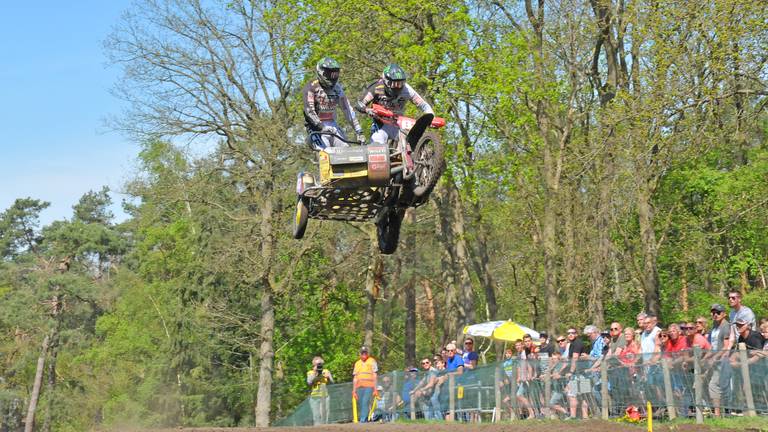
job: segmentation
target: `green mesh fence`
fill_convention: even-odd
[[[533,418],[620,418],[635,410],[640,417],[647,416],[646,402],[651,402],[653,417],[665,419],[700,416],[707,417],[719,411],[721,415],[736,413],[748,416],[768,414],[768,351],[733,351],[723,352],[701,351],[697,349],[675,353],[639,354],[634,358],[607,357],[600,360],[566,360],[556,356],[549,359],[527,360],[516,359],[481,366],[458,375],[440,371],[434,379],[426,372],[392,372],[378,376],[379,396],[371,399],[372,410],[360,408],[358,414],[361,421],[367,417],[372,421],[393,421],[401,419],[490,422],[502,420]],[[328,386],[328,398],[306,398],[290,416],[275,422],[279,426],[296,426],[353,421],[351,382]]]

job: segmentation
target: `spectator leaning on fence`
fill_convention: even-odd
[[[742,296],[740,292],[736,290],[731,290],[728,295],[728,300],[731,311],[729,315],[729,321],[733,324],[732,329],[732,336],[735,340],[738,334],[738,330],[735,326],[736,320],[741,320],[749,324],[752,330],[756,330],[756,320],[754,312],[748,307],[741,304]]]
[[[731,347],[733,339],[730,338],[731,333],[730,324],[726,318],[726,311],[724,306],[720,304],[713,304],[710,309],[711,315],[713,320],[710,335],[711,350],[705,358],[705,362],[711,368],[711,373],[708,385],[708,391],[712,405],[714,416],[719,417],[721,414],[720,409],[723,392],[727,389],[728,385],[727,376],[722,375],[724,366],[723,361],[728,362],[727,352]],[[726,369],[730,370],[730,365],[725,365]]]
[[[516,396],[519,406],[527,411],[527,418],[535,418],[536,413],[530,399],[529,395],[531,391],[530,385],[534,375],[533,363],[529,362],[529,357],[533,358],[534,354],[529,354],[522,340],[515,340],[515,348],[517,352],[518,365],[517,372],[517,385]]]
[[[690,348],[698,347],[705,351],[709,350],[711,347],[710,343],[704,336],[697,332],[695,324],[691,322],[687,322],[684,327],[681,324],[681,329],[682,329],[687,340],[687,343]]]
[[[766,378],[763,369],[755,367],[756,363],[765,359],[763,350],[764,342],[762,335],[758,332],[751,329],[750,324],[745,318],[737,318],[735,325],[738,330],[738,344],[745,344],[748,351],[747,358],[747,362],[749,374],[749,380],[748,384],[751,388],[752,393],[754,398],[758,400],[762,399],[762,395],[766,384]],[[736,370],[742,366],[740,353],[735,352],[731,357],[731,364]],[[745,381],[744,385],[747,385],[745,377]]]
[[[643,331],[641,334],[640,346],[643,360],[645,362],[649,361],[655,351],[655,345],[658,335],[661,330],[660,328],[656,326],[657,318],[652,315],[646,315],[643,324]]]
[[[645,328],[645,319],[647,318],[647,314],[644,312],[640,312],[636,317],[637,324],[637,328],[641,330]]]
[[[611,355],[618,355],[622,349],[626,346],[626,341],[625,336],[623,332],[623,326],[617,322],[613,322],[610,326],[609,330],[611,338],[610,342],[611,350]]]
[[[401,402],[400,397],[392,386],[392,377],[388,374],[382,377],[382,385],[377,387],[380,399],[376,408],[376,417],[382,421],[388,422],[397,420],[397,405]]]
[[[764,342],[763,349],[764,351],[768,351],[768,321],[764,322],[760,325],[760,331],[763,337]]]
[[[565,396],[565,389],[566,383],[565,372],[569,366],[567,360],[563,359],[560,350],[555,349],[550,358],[548,370],[551,378],[551,396],[548,405],[553,412],[559,416],[567,416],[568,412],[565,408],[566,399]],[[564,335],[556,338],[558,342],[566,342]]]
[[[438,371],[432,364],[429,358],[423,358],[420,363],[424,372],[424,376],[415,389],[413,397],[421,407],[424,414],[424,418],[428,420],[433,419],[440,420],[439,410],[439,403],[436,408],[432,403],[431,399],[436,387],[438,379]]]
[[[570,418],[576,418],[577,410],[580,404],[583,419],[588,417],[588,402],[586,397],[591,391],[591,387],[590,380],[583,373],[586,366],[583,363],[582,357],[587,358],[586,349],[575,328],[570,328],[567,332],[567,337],[569,341],[566,358],[570,363],[566,371],[565,376],[569,379],[566,388],[569,404]]]
[[[711,343],[709,336],[707,318],[703,316],[696,317],[695,326],[695,331],[705,337]]]

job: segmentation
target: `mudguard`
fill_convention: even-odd
[[[413,125],[408,133],[407,140],[413,150],[426,129],[431,125],[434,118],[434,114],[427,113],[418,118]]]

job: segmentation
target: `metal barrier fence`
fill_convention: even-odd
[[[714,352],[696,349],[671,353],[639,354],[634,357],[605,357],[600,360],[571,360],[554,356],[548,359],[528,360],[513,359],[464,371],[462,375],[439,373],[433,389],[412,393],[431,382],[427,372],[392,372],[378,376],[378,397],[372,398],[371,410],[358,412],[361,421],[393,421],[398,419],[489,422],[514,419],[537,418],[616,418],[630,414],[641,417],[647,416],[646,403],[650,401],[654,418],[696,417],[701,421],[705,416],[736,414],[752,416],[768,413],[768,351],[747,350],[742,348],[738,350]],[[296,426],[353,421],[352,383],[328,385],[328,396],[305,399],[290,416],[275,422],[277,426]]]

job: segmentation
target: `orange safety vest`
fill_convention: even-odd
[[[365,362],[359,360],[355,363],[353,373],[358,387],[375,388],[375,381],[374,377],[377,371],[377,363],[371,356]]]

